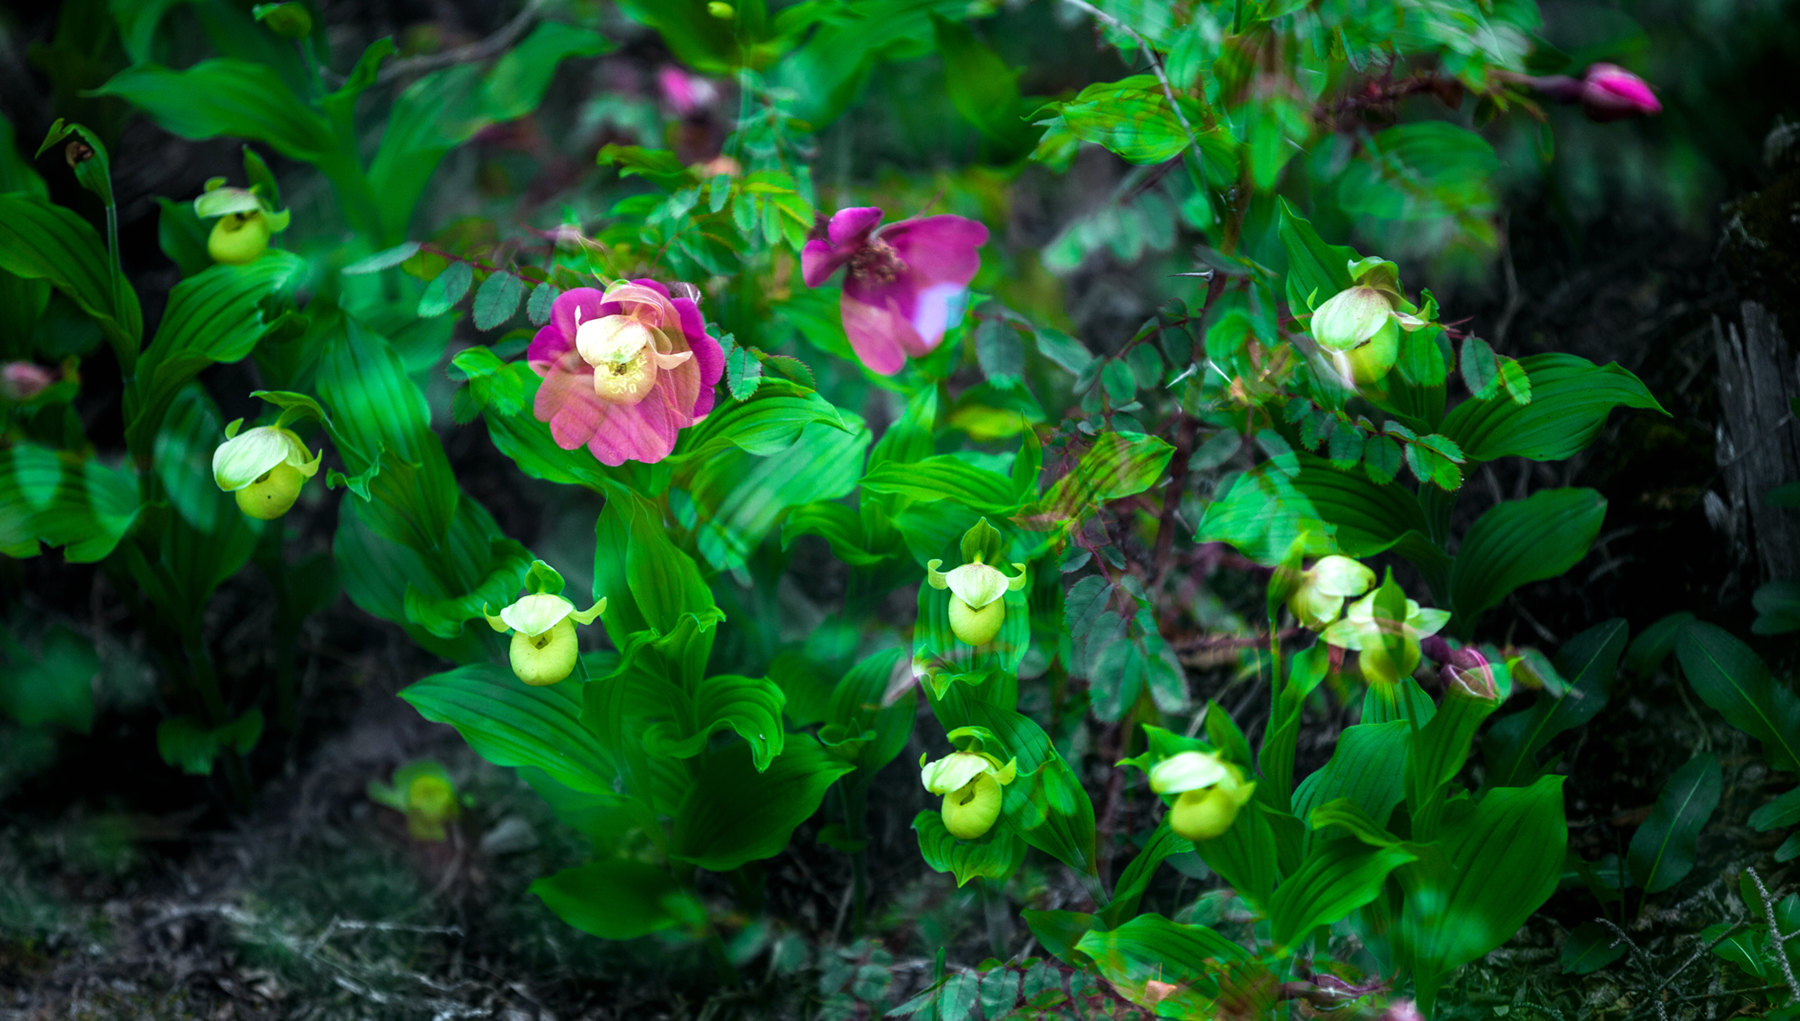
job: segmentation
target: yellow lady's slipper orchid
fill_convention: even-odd
[[[208,180],[204,193],[194,201],[195,214],[202,219],[220,217],[208,237],[208,254],[216,263],[240,265],[254,261],[267,251],[272,235],[287,229],[291,216],[287,210],[276,210],[271,202],[260,194],[258,186],[247,189],[225,186],[223,177]]]
[[[454,784],[447,770],[436,760],[424,759],[407,763],[396,771],[390,784],[371,780],[366,791],[371,800],[400,812],[406,817],[410,835],[417,840],[438,842],[447,839],[446,826],[460,817],[460,806]]]
[[[943,796],[942,817],[946,828],[954,837],[967,840],[976,839],[987,833],[998,819],[1003,801],[1002,787],[1012,782],[1017,776],[1016,758],[1002,765],[994,755],[972,751],[957,751],[929,763],[921,755],[922,781],[929,792]]]
[[[1169,813],[1170,828],[1178,835],[1196,841],[1213,839],[1228,831],[1241,807],[1253,796],[1256,782],[1246,782],[1240,768],[1215,754],[1198,751],[1184,751],[1157,763],[1148,773],[1152,790],[1159,794],[1179,794]]]
[[[928,580],[933,588],[950,590],[949,620],[952,632],[965,643],[975,646],[987,644],[997,636],[1004,620],[1005,609],[1003,599],[1006,592],[1022,590],[1026,581],[1026,565],[1020,562],[1012,565],[1019,573],[1009,579],[1001,570],[986,564],[977,556],[973,561],[946,572],[939,571],[942,560],[934,559],[928,563]]]
[[[1298,586],[1288,597],[1288,607],[1304,627],[1316,631],[1322,630],[1337,619],[1347,598],[1358,597],[1376,584],[1376,575],[1371,569],[1348,557],[1334,554],[1322,558],[1310,569],[1300,573]]]
[[[1442,629],[1452,616],[1449,611],[1422,607],[1414,600],[1406,599],[1404,622],[1378,617],[1376,603],[1378,591],[1353,602],[1343,618],[1324,629],[1320,636],[1327,644],[1359,652],[1359,666],[1365,678],[1373,682],[1393,684],[1401,677],[1411,675],[1421,659],[1420,640]],[[1390,636],[1399,640],[1390,642]]]
[[[574,670],[578,652],[575,623],[588,624],[604,611],[607,601],[603,598],[585,611],[577,611],[574,604],[560,595],[540,592],[526,595],[504,608],[496,615],[484,612],[484,617],[495,631],[505,633],[510,630],[514,635],[509,649],[509,661],[515,676],[528,685],[540,686],[555,684],[567,678]]]
[[[212,465],[215,481],[222,491],[233,493],[239,507],[245,514],[263,520],[277,519],[292,507],[305,481],[317,472],[324,452],[312,455],[298,435],[282,427],[262,426],[239,432],[242,422],[240,418],[226,427],[227,441],[215,450]]]

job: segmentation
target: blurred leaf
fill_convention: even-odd
[[[17,559],[36,556],[40,543],[63,547],[68,562],[95,562],[109,555],[135,523],[140,510],[138,482],[134,473],[108,467],[96,460],[82,459],[27,442],[0,451],[0,553]]]
[[[1494,397],[1498,393],[1499,377],[1499,365],[1491,348],[1485,341],[1471,333],[1464,338],[1461,349],[1460,366],[1464,382],[1474,398],[1484,400]]]
[[[1032,143],[1032,133],[1019,116],[1021,100],[1016,73],[991,49],[978,40],[967,27],[932,12],[931,17],[938,51],[943,55],[947,78],[947,92],[958,113],[996,143],[1003,154],[1017,151]]]
[[[932,455],[907,464],[887,462],[872,466],[861,482],[865,491],[923,501],[954,500],[977,514],[1005,516],[1017,507],[1010,479],[988,470],[977,467],[953,455]]]
[[[398,245],[378,252],[345,266],[340,272],[347,275],[359,275],[373,273],[399,265],[418,254],[422,247],[420,243],[415,241],[408,241]]]
[[[528,889],[564,921],[582,931],[605,939],[620,940],[634,939],[678,925],[699,925],[705,923],[706,909],[693,892],[681,886],[667,870],[641,861],[613,860],[588,863],[535,880]]]
[[[1215,1000],[1221,993],[1221,976],[1231,973],[1231,966],[1246,964],[1250,955],[1235,943],[1204,926],[1177,924],[1157,914],[1142,914],[1109,931],[1087,931],[1075,946],[1122,996],[1142,1006],[1154,1003],[1160,1015],[1182,1010],[1182,1016],[1213,1017],[1219,1012]],[[1253,1003],[1242,1005],[1247,1012],[1261,1013]],[[1262,995],[1272,1002],[1274,990],[1272,984]],[[1159,983],[1153,994],[1150,982]]]
[[[1692,870],[1697,852],[1699,835],[1719,802],[1722,780],[1719,760],[1710,753],[1701,753],[1679,768],[1665,783],[1649,817],[1633,835],[1627,860],[1634,880],[1648,893],[1656,893],[1675,885]]]
[[[209,729],[189,716],[182,715],[166,717],[158,726],[156,736],[159,753],[166,764],[177,767],[188,775],[211,775],[218,754],[230,750],[242,755],[248,754],[258,742],[265,726],[261,710],[254,707],[228,723]]]
[[[1305,556],[1321,556],[1334,551],[1331,537],[1336,528],[1322,519],[1307,496],[1287,476],[1265,464],[1240,475],[1207,507],[1194,541],[1201,542],[1225,541],[1256,562],[1271,566],[1282,564],[1297,545]]]
[[[95,710],[93,688],[102,666],[94,643],[64,625],[53,624],[44,631],[38,652],[33,654],[6,632],[0,632],[0,711],[28,729],[52,724],[83,734],[89,734]]]
[[[1800,629],[1800,580],[1790,579],[1780,579],[1763,584],[1755,591],[1752,601],[1759,615],[1750,627],[1753,633],[1764,635],[1786,634]]]
[[[1492,182],[1500,163],[1491,146],[1479,134],[1445,121],[1421,121],[1390,127],[1376,133],[1338,179],[1338,203],[1347,213],[1405,222],[1455,218],[1461,235],[1479,245],[1492,245],[1494,238],[1493,226],[1488,220],[1496,205]]]

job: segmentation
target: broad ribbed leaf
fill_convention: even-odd
[[[960,888],[973,878],[983,878],[1002,883],[1013,875],[1024,861],[1027,845],[1012,826],[1003,822],[996,825],[980,838],[969,840],[957,839],[945,827],[939,810],[920,811],[911,824],[917,835],[921,855],[927,866],[938,872],[953,874]]]
[[[701,461],[689,461],[693,473],[684,481],[692,497],[693,528],[700,553],[715,569],[728,570],[742,568],[787,509],[810,501],[836,499],[852,492],[861,471],[870,436],[855,416],[845,416],[845,428],[819,422],[805,425],[794,444],[778,452],[760,456],[735,448],[720,449]]]
[[[1443,422],[1440,431],[1456,442],[1470,461],[1485,461],[1513,455],[1541,461],[1564,459],[1581,450],[1599,432],[1612,408],[1623,406],[1664,412],[1649,391],[1633,374],[1615,364],[1599,367],[1574,355],[1555,353],[1530,356],[1517,363],[1529,376],[1532,400],[1522,405],[1506,394],[1470,400],[1458,405]]]
[[[128,372],[136,355],[142,332],[141,313],[136,295],[128,286],[120,288],[115,302],[105,245],[97,231],[73,211],[26,194],[4,194],[0,196],[0,269],[26,280],[41,279],[62,292],[98,321],[118,350]]]
[[[35,557],[41,544],[64,547],[64,557],[71,562],[95,562],[109,555],[135,523],[140,509],[138,481],[133,473],[27,442],[0,451],[0,554],[17,558]]]
[[[1317,844],[1296,873],[1283,880],[1270,901],[1271,937],[1278,948],[1292,949],[1315,928],[1338,921],[1380,895],[1389,874],[1397,867],[1416,860],[1414,855],[1400,846],[1371,847],[1351,837]]]
[[[1335,528],[1322,518],[1306,494],[1286,476],[1265,463],[1237,477],[1223,494],[1208,505],[1195,537],[1197,542],[1226,542],[1256,562],[1272,566],[1283,563],[1298,544],[1304,556],[1320,556],[1333,552],[1332,535]]]
[[[1540,491],[1523,500],[1501,503],[1484,514],[1467,532],[1451,565],[1449,579],[1450,603],[1465,630],[1485,610],[1496,604],[1523,584],[1556,577],[1584,558],[1605,517],[1606,500],[1592,489],[1554,489]]]
[[[1399,877],[1408,890],[1396,935],[1400,960],[1412,970],[1420,1008],[1429,1016],[1439,989],[1450,972],[1503,944],[1554,891],[1561,873],[1567,840],[1561,785],[1563,776],[1542,777],[1529,788],[1494,788],[1474,807],[1459,802],[1445,818],[1439,844],[1443,852],[1401,867]]]
[[[1112,930],[1086,932],[1075,946],[1121,995],[1140,1005],[1154,1004],[1163,1016],[1213,1017],[1219,1014],[1215,1001],[1226,991],[1234,992],[1232,1008],[1243,1010],[1246,1016],[1258,1016],[1273,1002],[1274,984],[1254,961],[1239,945],[1203,926],[1177,924],[1157,914],[1143,914]]]
[[[1368,557],[1392,549],[1423,568],[1438,569],[1449,560],[1443,550],[1427,538],[1428,525],[1417,498],[1399,486],[1377,486],[1361,473],[1341,471],[1316,458],[1302,454],[1300,471],[1291,479],[1295,488],[1305,496],[1322,519],[1336,526],[1337,551],[1352,557]]]
[[[1656,893],[1675,885],[1693,869],[1700,833],[1716,808],[1721,794],[1722,776],[1718,759],[1710,753],[1701,753],[1679,768],[1664,785],[1648,819],[1634,832],[1627,859],[1633,878],[1648,893]]]
[[[711,735],[722,729],[734,730],[749,746],[755,768],[761,773],[782,752],[786,736],[782,728],[782,709],[787,699],[781,689],[769,679],[729,675],[718,675],[701,679],[693,696],[691,714],[684,720],[654,723],[643,734],[645,749],[653,754],[690,759],[705,750]]]
[[[753,860],[771,857],[785,848],[794,829],[817,810],[831,784],[854,768],[828,755],[809,734],[790,735],[787,749],[762,772],[754,770],[750,747],[738,742],[710,752],[694,772],[691,789],[675,816],[670,853],[677,858],[714,871],[727,871]]]
[[[1534,781],[1545,767],[1537,762],[1537,754],[1554,736],[1580,726],[1592,719],[1607,703],[1629,632],[1627,622],[1616,618],[1579,633],[1564,644],[1557,657],[1557,670],[1569,683],[1561,697],[1542,694],[1531,709],[1496,720],[1483,736],[1483,754],[1489,769],[1488,784],[1497,787],[1519,786]]]
[[[1347,267],[1358,258],[1357,253],[1347,246],[1325,244],[1308,220],[1300,216],[1285,199],[1279,199],[1278,233],[1288,260],[1288,267],[1285,279],[1285,293],[1292,312],[1297,315],[1307,312],[1353,284]]]
[[[1800,700],[1788,686],[1775,682],[1764,662],[1746,645],[1719,627],[1701,622],[1690,622],[1681,632],[1675,647],[1683,671],[1695,693],[1734,726],[1762,742],[1765,755],[1773,769],[1800,773]]]
[[[863,479],[862,486],[868,492],[903,497],[920,501],[955,501],[977,513],[1006,516],[1016,508],[1016,501],[1010,479],[995,472],[980,468],[952,455],[934,455],[909,463],[885,462],[873,467]]]
[[[827,399],[789,380],[771,377],[763,380],[749,400],[723,400],[702,422],[680,433],[675,452],[666,460],[678,465],[685,461],[703,460],[723,451],[738,449],[750,454],[769,455],[789,450],[807,427],[814,424],[851,432],[855,428]]]
[[[1057,481],[1039,504],[1024,514],[1035,522],[1031,527],[1044,528],[1075,519],[1106,502],[1144,492],[1160,479],[1175,449],[1160,438],[1132,432],[1109,433],[1098,436],[1073,469]]]
[[[136,379],[127,397],[127,437],[132,449],[147,452],[169,406],[183,386],[212,364],[236,362],[249,355],[277,318],[264,311],[263,301],[295,284],[307,264],[290,252],[272,251],[246,265],[216,265],[176,285],[155,335],[139,360]]]
[[[677,925],[703,923],[706,910],[695,894],[677,881],[668,870],[642,861],[613,860],[596,862],[561,871],[533,882],[528,890],[567,923],[584,932],[607,939],[633,939]]]
[[[613,766],[600,741],[581,724],[581,685],[573,683],[536,687],[523,684],[505,667],[480,662],[424,678],[398,693],[426,719],[453,726],[476,752],[499,766],[539,768],[563,786],[585,792],[612,793]]]
[[[1170,856],[1191,852],[1194,848],[1191,841],[1174,833],[1170,827],[1166,812],[1144,847],[1131,861],[1120,874],[1114,889],[1112,902],[1107,904],[1102,917],[1110,924],[1134,916],[1141,898],[1148,889],[1159,865]]]
[[[1413,735],[1411,721],[1397,720],[1384,723],[1365,723],[1346,728],[1340,735],[1335,749],[1328,763],[1301,782],[1294,795],[1294,815],[1307,820],[1315,808],[1341,798],[1348,798],[1370,815],[1376,825],[1385,827],[1394,808],[1404,796],[1404,775]]]
[[[326,116],[304,105],[273,69],[237,59],[212,59],[180,71],[146,63],[124,70],[93,92],[118,97],[148,112],[166,131],[196,141],[227,135],[264,142],[288,157],[305,162],[317,162],[339,146]]]

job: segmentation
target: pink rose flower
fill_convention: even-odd
[[[616,282],[604,292],[582,287],[563,292],[554,302],[550,321],[538,332],[527,351],[528,365],[543,378],[535,399],[534,415],[548,425],[558,446],[569,451],[584,445],[604,464],[615,467],[629,460],[653,463],[671,454],[679,431],[705,418],[714,406],[714,388],[725,370],[720,342],[708,335],[696,301],[686,297],[672,298],[668,289],[652,279]]]
[[[842,321],[851,346],[868,369],[887,376],[898,372],[908,357],[924,356],[941,343],[949,321],[951,301],[965,290],[979,267],[979,249],[988,239],[988,230],[979,222],[950,214],[897,222],[877,231],[883,211],[875,206],[842,209],[802,249],[802,275],[807,287],[820,286],[841,267],[847,267],[841,306]]]

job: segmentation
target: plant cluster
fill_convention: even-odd
[[[0,412],[0,551],[101,565],[152,640],[168,684],[156,743],[169,766],[250,792],[249,756],[269,729],[294,726],[296,633],[339,593],[448,665],[399,693],[490,762],[512,768],[593,845],[590,862],[537,879],[532,892],[575,929],[617,941],[673,931],[711,948],[727,975],[734,914],[699,882],[779,855],[824,806],[816,838],[849,856],[862,920],[873,816],[912,811],[873,794],[879,773],[918,744],[918,859],[1008,911],[1007,886],[1033,856],[1065,875],[1081,902],[1020,912],[1049,961],[946,969],[898,1012],[1028,1017],[1116,996],[1158,1016],[1257,1017],[1295,1005],[1431,1016],[1456,971],[1507,941],[1564,883],[1619,905],[1682,880],[1720,788],[1719,762],[1705,753],[1675,773],[1623,859],[1573,863],[1553,741],[1603,708],[1629,637],[1623,621],[1598,625],[1550,656],[1501,638],[1493,616],[1520,587],[1562,575],[1589,554],[1608,509],[1597,490],[1560,487],[1490,504],[1463,484],[1480,465],[1574,457],[1618,409],[1662,413],[1631,372],[1560,352],[1511,357],[1467,330],[1417,280],[1450,254],[1492,250],[1498,158],[1483,129],[1567,103],[1604,122],[1659,112],[1653,89],[1613,64],[1573,67],[1542,47],[1532,0],[1058,4],[620,1],[605,33],[584,5],[531,4],[503,47],[440,62],[379,39],[346,61],[307,4],[111,4],[122,66],[91,92],[184,139],[242,139],[242,170],[161,200],[160,247],[181,273],[147,339],[140,292],[120,262],[113,150],[95,129],[59,121],[39,147],[66,167],[0,148],[0,338],[8,365]],[[651,125],[599,149],[593,179],[553,223],[540,206],[452,220],[433,206],[440,165],[525,123],[564,64],[609,53],[625,31],[656,38],[672,56]],[[1800,703],[1742,641],[1690,615],[1658,622],[1629,647],[1640,672],[1673,654],[1697,696],[1766,747],[1770,768],[1799,773]],[[821,157],[866,87],[940,53],[937,104],[969,158],[935,176],[823,173]],[[1051,8],[1143,71],[1032,97],[994,46],[991,19],[1049,18]],[[1161,305],[1135,332],[1078,339],[1049,279],[1108,253],[1129,262],[1148,251],[1178,274],[1144,287]],[[9,644],[3,707],[20,722],[84,729],[95,709],[51,629]],[[1050,180],[1096,158],[1118,171],[1119,188],[1035,252],[1009,238],[1008,183]],[[270,673],[222,674],[207,607],[252,564],[274,594]],[[480,428],[515,486],[581,539],[508,535],[445,441]],[[369,788],[421,840],[440,839],[462,808],[445,767],[420,761]],[[1145,907],[1163,865],[1216,876],[1224,889],[1166,914]],[[1266,699],[1233,711],[1197,692],[1194,652]],[[44,174],[66,172],[99,203],[105,229],[51,197]],[[1325,764],[1301,774],[1301,736],[1349,711]],[[860,1004],[869,954],[849,951],[827,994]],[[94,361],[119,378],[112,414],[83,414]],[[1759,830],[1800,824],[1799,790],[1757,812]],[[303,552],[289,520],[330,531],[330,553]],[[1764,941],[1784,942],[1791,898],[1765,922]]]

